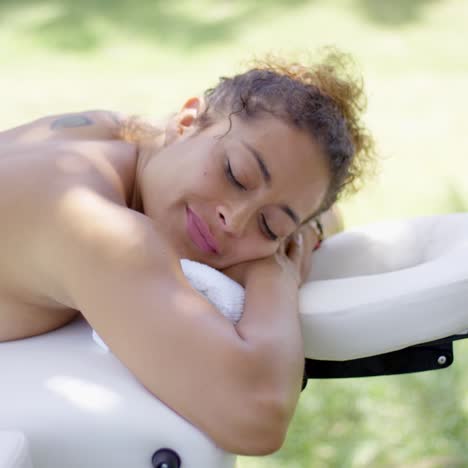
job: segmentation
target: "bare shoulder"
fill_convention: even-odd
[[[94,263],[105,261],[107,265],[114,261],[122,266],[131,262],[136,265],[139,261],[143,264],[159,260],[161,263],[170,250],[158,234],[149,218],[142,214],[117,203],[86,185],[78,185],[69,189],[62,197],[57,211],[54,230],[57,234],[59,243],[65,250],[61,253],[72,265],[75,270],[88,261],[89,269],[94,270]],[[176,257],[174,253],[171,261],[175,261]]]
[[[49,217],[43,244],[41,258],[47,258],[54,282],[69,306],[82,312],[90,323],[95,326],[96,314],[103,317],[107,314],[114,314],[116,309],[110,304],[119,297],[127,295],[136,283],[144,281],[149,275],[157,283],[174,281],[181,275],[177,256],[156,231],[150,219],[144,215],[119,204],[85,184],[67,188],[56,204]],[[106,318],[111,324],[111,316]],[[108,306],[104,306],[104,302],[109,302]]]
[[[33,143],[47,139],[115,139],[119,138],[119,134],[122,123],[127,118],[122,114],[109,110],[87,110],[87,111],[45,116],[28,123],[0,132],[0,142],[5,143],[17,142],[26,143]]]

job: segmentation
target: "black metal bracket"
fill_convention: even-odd
[[[460,339],[468,338],[466,334],[454,335],[446,338],[408,347],[400,350],[368,357],[343,361],[330,361],[310,359],[306,359],[302,390],[306,385],[308,379],[365,377],[401,374],[443,369],[448,367],[454,362],[453,341]]]

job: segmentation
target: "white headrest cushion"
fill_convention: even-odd
[[[317,359],[344,360],[373,355],[436,339],[460,332],[468,328],[468,310],[462,306],[468,295],[468,214],[452,214],[380,223],[341,233],[327,240],[312,258],[312,270],[307,283],[300,290],[300,305],[306,356]]]

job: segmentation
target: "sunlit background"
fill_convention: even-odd
[[[191,0],[0,0],[0,87],[1,98],[0,129],[15,125],[45,114],[103,108],[160,117],[179,108],[185,99],[215,84],[219,76],[243,70],[242,62],[271,51],[296,57],[329,43],[353,54],[365,78],[369,101],[366,120],[375,135],[382,158],[380,176],[356,197],[341,204],[348,227],[384,219],[460,211],[468,208],[468,89],[468,0]],[[311,381],[302,396],[284,448],[272,457],[239,459],[239,468],[426,467],[468,467],[468,376],[463,372],[468,359],[468,343],[456,344],[456,363],[448,370],[401,377],[383,377],[366,380]]]

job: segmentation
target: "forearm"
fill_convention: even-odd
[[[247,342],[255,355],[258,366],[256,378],[262,381],[256,383],[269,389],[274,398],[278,398],[288,420],[292,416],[299,396],[303,373],[304,360],[303,345],[298,308],[298,295],[297,286],[293,280],[269,268],[256,270],[256,274],[248,276],[246,283],[246,300],[242,318],[235,328],[243,340]]]

